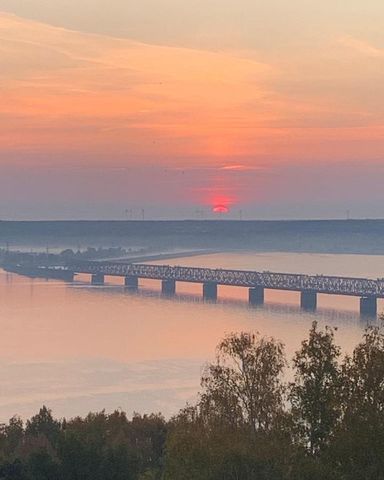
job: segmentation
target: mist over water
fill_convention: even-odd
[[[0,316],[2,339],[0,362],[0,381],[2,386],[0,398],[1,422],[17,413],[25,417],[34,413],[43,403],[52,408],[57,416],[83,415],[92,410],[111,410],[120,407],[129,413],[159,411],[170,417],[197,395],[201,370],[205,362],[213,359],[216,345],[226,333],[250,330],[281,339],[290,358],[306,335],[313,319],[324,325],[338,326],[336,338],[345,352],[350,352],[359,340],[367,322],[359,316],[358,298],[319,295],[317,312],[303,312],[299,307],[299,293],[266,291],[266,304],[260,307],[248,306],[246,288],[219,287],[219,297],[216,303],[203,302],[200,284],[177,283],[175,298],[162,297],[158,281],[141,281],[138,292],[127,291],[122,285],[124,279],[108,277],[104,287],[91,286],[87,275],[78,276],[73,284],[50,280],[31,279],[0,271]],[[303,253],[259,253],[251,252],[224,253],[167,260],[166,264],[351,276],[375,278],[382,277],[384,270],[384,255],[346,255]],[[379,312],[383,311],[384,304],[379,300]]]

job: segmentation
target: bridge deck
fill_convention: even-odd
[[[75,273],[84,273],[117,276],[129,276],[147,279],[170,280],[183,282],[202,283],[213,283],[221,285],[248,287],[262,287],[266,289],[298,291],[307,291],[326,294],[384,298],[384,279],[371,279],[346,277],[265,272],[238,270],[216,269],[192,267],[140,264],[124,264],[116,262],[85,262],[71,265],[66,268]]]

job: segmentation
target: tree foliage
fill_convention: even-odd
[[[342,364],[343,383],[343,391],[340,408],[342,413],[339,426],[330,451],[330,457],[335,467],[343,473],[347,472],[350,479],[376,480],[384,477],[384,336],[378,327],[368,329],[365,333],[362,341],[355,349],[351,357],[347,356]]]
[[[340,403],[341,373],[338,361],[340,354],[340,348],[335,345],[334,331],[327,326],[324,332],[319,330],[315,321],[309,333],[309,338],[303,341],[300,350],[296,352],[293,361],[295,376],[295,380],[290,386],[290,397],[292,413],[300,439],[309,450],[313,453],[317,452],[328,443],[340,415]]]
[[[50,410],[43,406],[38,413],[26,422],[25,429],[21,420],[15,417],[10,420],[9,425],[3,426],[1,432],[1,452],[3,461],[0,465],[0,479],[31,480],[129,480],[160,479],[164,446],[166,435],[166,423],[161,415],[155,414],[147,416],[134,415],[129,421],[124,412],[116,411],[109,415],[104,412],[91,413],[84,418],[78,417],[68,421],[59,421],[54,419]]]
[[[263,430],[267,431],[271,429],[274,421],[283,410],[283,401],[284,387],[282,383],[282,374],[285,363],[282,343],[275,340],[263,338],[251,333],[243,332],[239,334],[230,334],[218,345],[216,362],[207,366],[203,375],[201,384],[203,389],[199,406],[201,410],[217,417],[230,425],[247,425],[255,432]]]

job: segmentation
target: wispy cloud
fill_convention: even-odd
[[[373,45],[365,40],[353,37],[353,36],[346,35],[339,38],[338,40],[340,44],[360,54],[368,57],[379,58],[384,58],[384,48],[379,48]]]
[[[3,147],[18,148],[22,146],[54,150],[61,145],[63,149],[90,150],[105,151],[111,159],[119,152],[128,151],[127,162],[135,162],[134,158],[167,156],[204,155],[221,158],[235,153],[235,142],[242,124],[265,123],[275,115],[265,101],[267,82],[272,70],[269,65],[229,53],[219,53],[183,48],[165,47],[74,32],[3,14],[0,18],[0,36],[3,40],[0,50],[0,59],[5,71],[0,89],[4,97],[2,108],[8,117],[2,126],[0,136]],[[251,113],[241,107],[251,101],[258,107]]]
[[[228,164],[221,166],[219,169],[223,171],[236,172],[260,171],[264,170],[265,167],[261,165],[243,164]]]

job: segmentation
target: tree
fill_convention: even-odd
[[[140,469],[144,472],[150,472],[160,478],[160,471],[162,466],[163,454],[167,431],[165,419],[159,414],[144,415],[134,414],[132,420],[129,424],[127,432],[129,438],[131,451],[134,452],[139,462]]]
[[[375,480],[384,478],[384,336],[380,328],[374,327],[366,330],[362,342],[355,348],[351,357],[347,356],[342,364],[343,382],[342,409],[342,420],[330,450],[330,458],[347,479],[354,479]]]
[[[283,397],[285,389],[282,380],[282,375],[285,364],[283,345],[274,339],[263,338],[253,334],[244,332],[229,335],[218,345],[216,363],[207,366],[203,375],[201,383],[203,388],[200,404],[201,409],[215,414],[230,425],[248,425],[253,432],[270,430],[283,411]]]
[[[36,436],[43,435],[50,441],[53,446],[56,445],[60,432],[60,422],[54,419],[53,420],[52,411],[45,406],[43,406],[39,411],[39,413],[34,416],[29,420],[27,422],[25,432],[27,436]]]
[[[59,465],[51,456],[47,451],[41,450],[33,453],[29,456],[27,463],[27,470],[30,474],[30,478],[34,480],[55,480],[60,478],[60,469]]]
[[[334,342],[334,330],[328,327],[323,331],[317,330],[317,323],[313,322],[308,339],[303,341],[300,350],[296,352],[293,361],[295,372],[294,382],[291,384],[289,397],[291,402],[293,418],[300,437],[304,444],[312,454],[320,451],[328,442],[340,415],[340,401],[341,373],[338,361],[340,354],[340,349]]]
[[[203,391],[196,406],[190,406],[183,410],[171,423],[167,440],[165,473],[164,478],[168,480],[230,480],[234,479],[249,480],[279,480],[283,478],[284,456],[289,457],[289,439],[281,428],[280,422],[284,417],[284,386],[281,378],[285,363],[282,343],[245,332],[238,334],[231,334],[218,345],[216,362],[206,367],[201,382]]]
[[[22,462],[18,459],[14,460],[16,461],[2,463],[0,466],[0,480],[30,480],[30,478],[27,474],[26,468]]]
[[[249,428],[235,428],[218,422],[200,414],[198,407],[187,407],[171,422],[167,439],[166,450],[166,457],[163,480],[282,480],[284,476],[284,456],[290,457],[289,450],[285,448],[286,444],[278,435],[274,436],[273,432],[252,434]]]
[[[6,456],[13,458],[16,451],[18,447],[21,443],[23,438],[24,433],[23,422],[19,417],[13,416],[9,421],[8,425],[3,427],[4,442],[4,452]]]
[[[384,408],[384,336],[381,330],[377,327],[371,327],[366,330],[362,341],[354,350],[352,358],[346,357],[343,366],[343,372],[345,383],[344,407],[346,418],[355,415],[374,425],[383,420]]]

